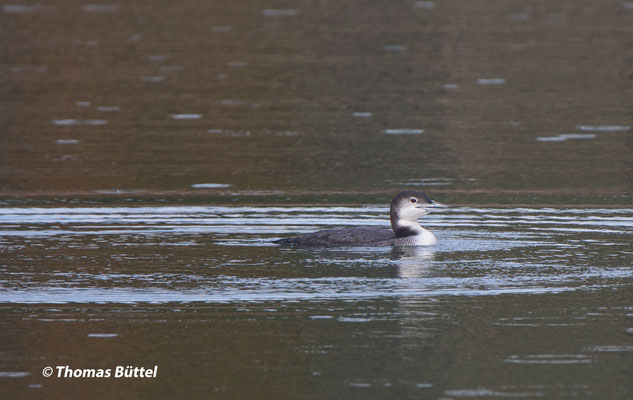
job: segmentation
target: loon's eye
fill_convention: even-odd
[[[417,199],[416,198],[412,198],[410,199],[411,203],[417,203]]]

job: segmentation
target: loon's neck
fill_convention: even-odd
[[[404,237],[416,235],[420,233],[425,230],[417,222],[398,219],[392,223],[392,228],[397,238]]]
[[[417,222],[402,220],[398,220],[392,227],[395,234],[398,239],[404,239],[408,245],[420,245],[422,246],[433,245],[437,243],[437,239],[433,233],[422,227]]]

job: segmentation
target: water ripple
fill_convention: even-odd
[[[361,247],[321,249],[284,248],[273,244],[272,239],[324,228],[365,225],[389,227],[388,210],[385,206],[368,205],[360,207],[226,207],[220,206],[0,208],[0,246],[5,262],[0,268],[0,287],[3,291],[2,302],[19,303],[119,302],[123,303],[204,302],[347,299],[395,297],[486,296],[589,291],[630,285],[633,272],[630,242],[633,231],[633,209],[569,208],[494,208],[454,207],[424,217],[421,222],[438,235],[439,245],[421,248]]]

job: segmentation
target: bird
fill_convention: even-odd
[[[428,213],[430,208],[445,207],[444,205],[434,202],[423,191],[402,191],[393,198],[390,208],[391,229],[367,226],[350,228],[321,230],[313,233],[275,240],[273,243],[286,246],[313,247],[360,246],[429,246],[437,243],[437,239],[433,233],[422,227],[417,222],[418,218]]]

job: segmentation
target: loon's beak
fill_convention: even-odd
[[[449,206],[436,202],[434,202],[430,204],[425,204],[420,206],[420,208],[422,208],[426,210],[428,212],[434,211],[438,209],[444,209],[449,207]]]

